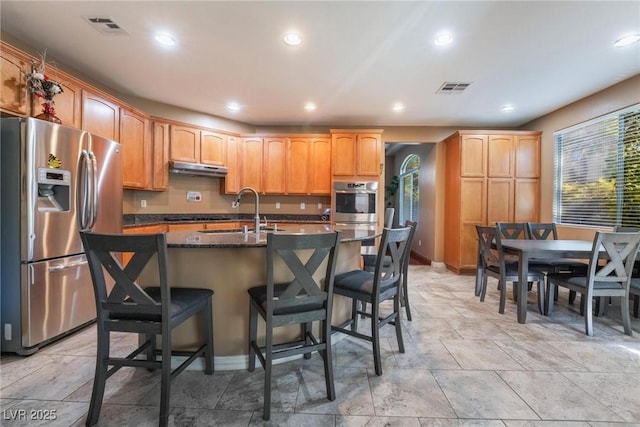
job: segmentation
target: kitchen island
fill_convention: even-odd
[[[168,273],[171,286],[182,287],[201,287],[214,290],[213,305],[214,340],[216,361],[216,369],[245,369],[247,361],[249,303],[247,288],[266,283],[266,245],[267,233],[320,233],[340,230],[342,234],[336,269],[338,273],[360,268],[360,241],[381,235],[382,230],[374,226],[336,226],[328,224],[288,224],[277,230],[262,231],[258,233],[211,230],[167,232],[168,254]],[[196,319],[190,319],[175,329],[172,339],[174,349],[191,348],[198,344],[201,330]],[[339,296],[334,296],[333,324],[347,319],[350,314],[350,300]],[[157,272],[155,268],[147,268],[140,277],[141,287],[157,284]],[[300,333],[300,328],[294,327],[283,328],[274,335],[275,339],[287,339]],[[276,282],[291,280],[282,266],[275,265]],[[259,337],[265,328],[259,322]]]

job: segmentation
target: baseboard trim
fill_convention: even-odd
[[[416,263],[422,265],[432,265],[432,261],[429,259],[419,254],[412,250],[410,253],[410,259]]]

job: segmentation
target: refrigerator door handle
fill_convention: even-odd
[[[84,260],[72,262],[64,264],[60,264],[54,265],[48,268],[49,273],[50,272],[55,272],[77,267],[88,263],[88,262],[85,258]]]
[[[95,155],[93,152],[88,152],[88,167],[89,175],[88,184],[90,189],[89,193],[90,205],[89,203],[88,222],[88,228],[91,229],[94,227],[96,221],[98,208],[98,194],[97,171],[97,163]]]
[[[87,210],[89,201],[88,196],[88,170],[87,172],[88,164],[88,153],[86,150],[82,150],[79,160],[77,182],[76,197],[77,213],[80,229],[82,231],[86,230],[88,226]]]

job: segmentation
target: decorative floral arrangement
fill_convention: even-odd
[[[45,72],[45,64],[46,50],[41,56],[40,65],[33,61],[32,62],[31,73],[25,73],[29,92],[44,100],[42,105],[43,109],[43,113],[55,116],[54,97],[58,94],[63,92],[61,84],[49,78]]]

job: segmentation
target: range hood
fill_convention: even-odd
[[[215,166],[189,162],[177,161],[169,161],[169,172],[187,175],[215,177],[225,177],[228,171],[227,167],[221,166]]]

